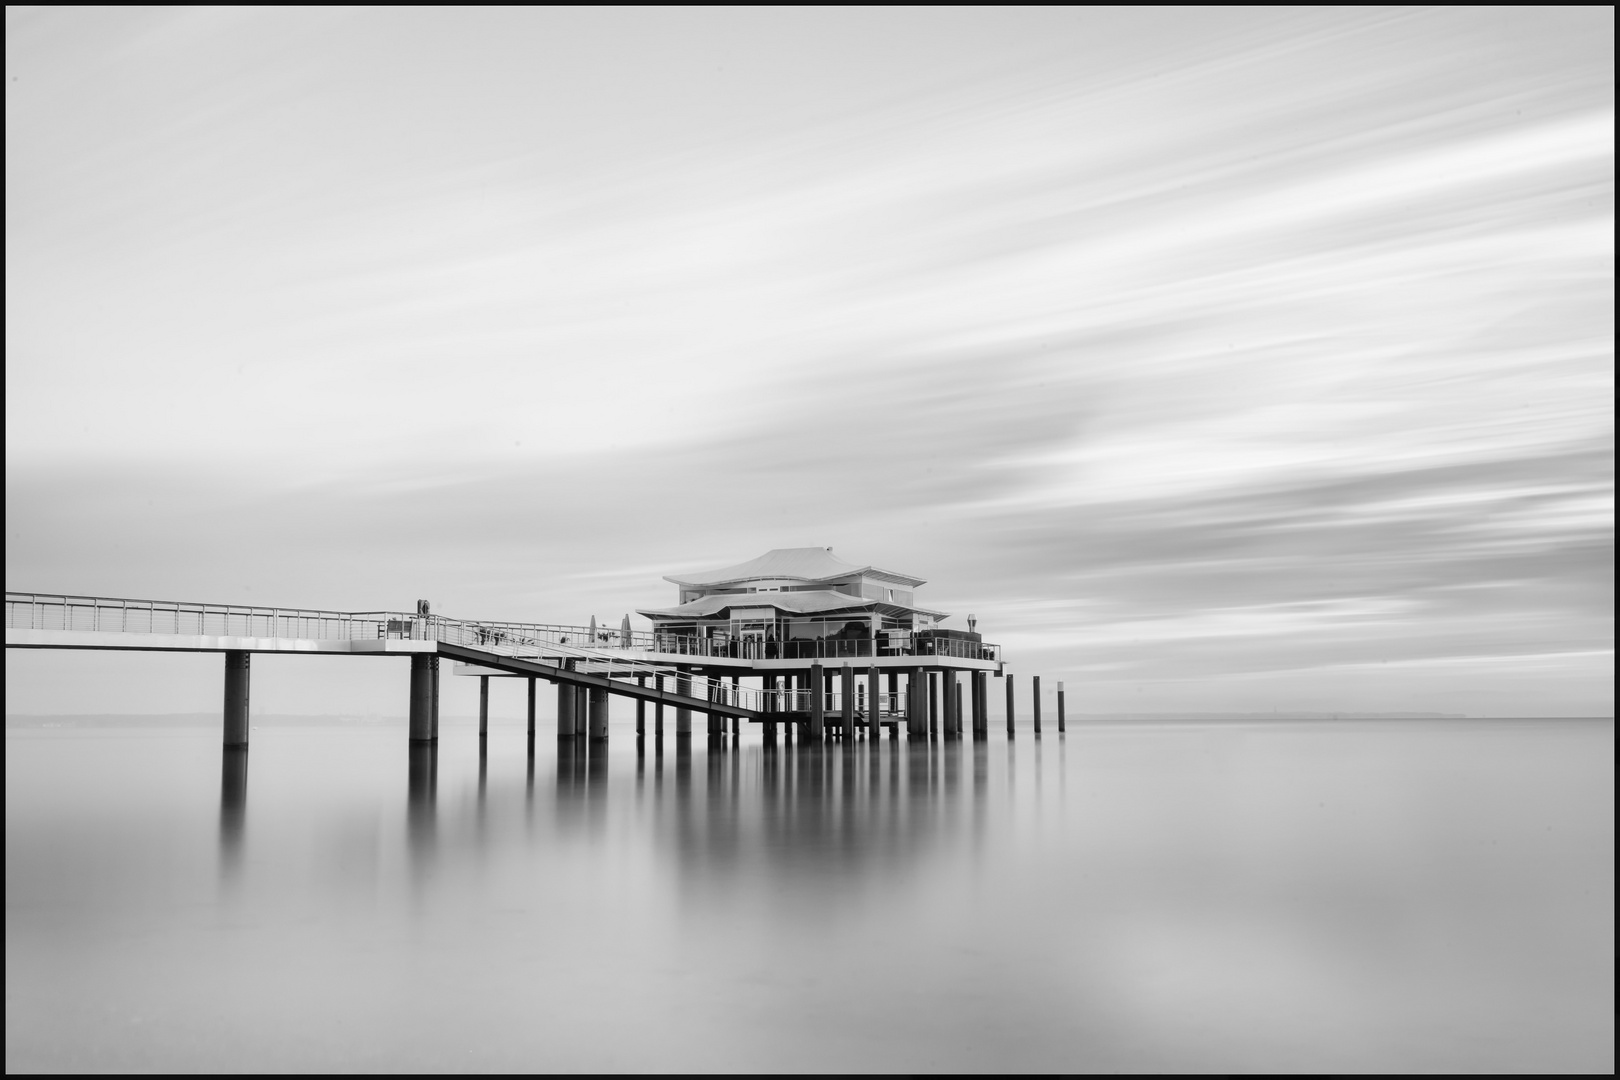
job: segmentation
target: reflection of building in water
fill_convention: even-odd
[[[914,634],[942,640],[978,641],[977,633],[939,628],[945,613],[916,605],[915,592],[925,579],[868,565],[851,564],[835,557],[829,547],[775,549],[753,560],[717,570],[665,577],[679,587],[678,607],[639,610],[654,623],[654,634],[666,639],[699,639],[711,644],[736,645],[735,655],[743,658],[774,659],[900,655],[913,652]]]

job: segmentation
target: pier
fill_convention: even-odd
[[[341,655],[407,661],[408,737],[414,745],[438,740],[441,675],[480,677],[480,737],[488,734],[489,678],[526,678],[528,735],[537,733],[537,683],[544,681],[555,691],[557,738],[607,740],[610,697],[635,701],[637,739],[646,739],[648,706],[653,713],[652,738],[662,741],[672,713],[676,739],[691,738],[695,713],[703,715],[709,741],[738,740],[744,723],[761,725],[765,744],[853,742],[859,739],[984,740],[989,736],[988,679],[1006,677],[1008,736],[1013,735],[1013,683],[999,647],[968,633],[937,628],[938,614],[913,606],[910,591],[921,579],[838,562],[827,549],[786,549],[703,578],[669,578],[682,589],[680,607],[641,611],[654,622],[652,631],[631,630],[627,616],[619,628],[456,618],[431,611],[423,601],[412,611],[347,612],[7,591],[6,648],[219,653],[224,657],[222,735],[226,747],[245,748],[249,743],[253,654]],[[1039,679],[1035,679],[1035,733],[1040,731]],[[1059,730],[1066,718],[1059,684]]]

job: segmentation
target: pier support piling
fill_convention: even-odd
[[[1006,708],[1006,725],[1007,735],[1009,739],[1013,738],[1015,733],[1014,726],[1015,707],[1014,688],[1014,676],[1008,672],[1005,676]]]
[[[812,744],[821,744],[824,736],[824,719],[825,691],[822,665],[816,663],[811,667],[809,679],[810,714],[808,741]]]
[[[245,651],[226,651],[225,656],[225,669],[223,711],[223,746],[231,748],[246,748],[249,743],[250,721],[250,653]]]
[[[867,736],[869,740],[876,738],[881,734],[880,670],[875,664],[868,668],[867,703],[868,722],[867,727]]]
[[[934,672],[928,672],[928,742],[938,742],[940,738],[940,692],[938,688],[943,680]]]
[[[840,690],[841,698],[841,712],[842,738],[847,746],[853,744],[855,736],[855,690],[856,682],[853,666],[847,662],[842,665]]]
[[[1056,695],[1057,703],[1058,732],[1062,734],[1066,731],[1065,697],[1064,683],[1060,680],[1057,684],[1057,691]]]
[[[437,740],[438,656],[426,653],[412,653],[411,660],[409,727],[409,740],[414,743],[428,743]]]
[[[606,687],[591,687],[588,692],[588,736],[591,741],[605,741],[608,737],[609,696]]]
[[[574,685],[563,682],[557,682],[557,706],[556,721],[558,738],[570,738],[576,735],[575,718],[576,709],[575,705],[576,689]]]
[[[691,739],[691,709],[679,706],[676,709],[676,739]],[[683,697],[691,697],[691,670],[689,666],[682,665],[677,667],[676,682],[676,694]]]
[[[643,698],[637,697],[636,702],[636,733],[638,742],[644,738],[645,734],[646,702]],[[646,675],[637,675],[637,687],[646,687]]]
[[[1040,689],[1040,676],[1032,676],[1033,729],[1034,734],[1038,736],[1042,730],[1042,707]]]
[[[487,738],[489,706],[489,676],[480,676],[479,715],[479,738]],[[530,679],[530,698],[531,704],[533,699],[533,680]],[[531,706],[531,732],[532,730],[532,704]]]
[[[975,741],[983,741],[987,739],[988,731],[987,690],[988,680],[987,673],[982,671],[974,671],[971,677],[972,707],[972,734]]]

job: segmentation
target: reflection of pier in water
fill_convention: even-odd
[[[594,841],[605,834],[611,816],[647,815],[657,850],[674,856],[683,878],[719,882],[758,872],[845,876],[903,869],[947,839],[979,838],[987,816],[991,759],[1005,755],[1008,785],[1015,775],[1014,747],[960,741],[750,746],[679,739],[611,757],[606,741],[557,740],[552,768],[540,768],[530,737],[520,797],[515,784],[490,781],[488,737],[479,737],[477,756],[450,774],[450,799],[440,792],[439,744],[412,745],[408,752],[404,814],[406,856],[416,881],[498,847],[529,846],[540,831]],[[226,749],[222,759],[220,842],[222,877],[238,875],[244,860],[248,751]]]

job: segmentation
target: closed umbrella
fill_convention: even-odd
[[[620,631],[622,648],[629,648],[631,639],[631,625],[627,612],[622,619]]]
[[[589,637],[590,645],[595,646],[597,639],[597,624],[595,616],[593,614],[590,619],[589,630]]]

